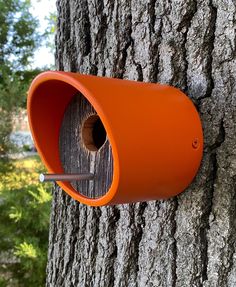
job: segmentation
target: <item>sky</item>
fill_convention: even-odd
[[[38,18],[39,22],[39,27],[38,29],[40,33],[43,33],[46,29],[48,24],[46,19],[45,18],[49,16],[51,12],[52,13],[56,11],[56,0],[31,0],[32,7],[30,12],[31,12],[34,17]],[[54,55],[50,48],[44,45],[41,47],[35,52],[34,59],[31,66],[32,68],[41,67],[52,65],[54,65]]]

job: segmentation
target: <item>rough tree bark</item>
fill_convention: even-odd
[[[205,141],[204,156],[201,168],[194,182],[184,193],[170,200],[97,208],[88,207],[76,202],[55,186],[52,205],[47,274],[47,286],[99,286],[104,287],[121,286],[180,286],[227,286],[236,287],[236,255],[235,251],[236,233],[236,30],[236,2],[232,0],[124,0],[58,0],[58,27],[56,39],[56,55],[57,69],[61,70],[136,80],[167,83],[180,88],[194,101],[199,111],[203,122]],[[151,151],[147,150],[147,156],[151,156]]]

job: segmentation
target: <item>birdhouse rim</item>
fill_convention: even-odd
[[[108,191],[103,195],[99,197],[95,198],[90,198],[83,195],[72,186],[69,182],[65,182],[57,181],[58,185],[63,189],[73,198],[79,201],[84,204],[92,206],[98,206],[105,205],[109,204],[112,200],[116,193],[118,188],[120,168],[119,167],[119,160],[118,153],[116,145],[109,122],[109,121],[101,107],[96,99],[96,97],[89,88],[80,81],[80,77],[84,76],[92,78],[96,76],[88,75],[84,75],[77,73],[58,71],[45,71],[47,72],[40,73],[32,82],[28,92],[27,107],[30,130],[34,139],[35,145],[38,152],[42,160],[49,172],[56,173],[57,166],[49,162],[45,156],[43,151],[39,144],[38,136],[35,132],[34,127],[32,123],[32,117],[34,117],[32,112],[33,98],[37,96],[37,89],[44,84],[49,81],[57,81],[65,83],[65,84],[73,87],[85,97],[91,104],[94,108],[102,122],[104,126],[110,143],[112,148],[113,162],[113,177],[111,185]],[[71,98],[75,95],[73,94]]]

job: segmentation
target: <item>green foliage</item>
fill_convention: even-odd
[[[56,29],[56,25],[57,17],[55,11],[54,13],[50,13],[48,17],[46,17],[46,19],[48,23],[47,29],[45,33],[44,32],[45,42],[46,46],[50,48],[53,52],[55,48],[55,42],[54,44],[53,36],[55,33]]]
[[[19,84],[17,80],[13,77],[11,81],[10,78],[6,73],[5,71],[9,69],[3,68],[2,71],[2,77],[0,83],[0,109],[1,113],[0,122],[0,155],[6,154],[9,150],[11,148],[10,141],[9,137],[12,130],[12,114],[16,107],[16,103],[18,100],[18,98],[21,93],[20,92],[18,93],[19,88]],[[14,84],[13,85],[13,80],[15,80]]]
[[[20,160],[9,160],[8,155],[14,148],[10,141],[10,135],[12,131],[12,116],[17,113],[18,109],[26,108],[26,92],[31,81],[40,70],[29,70],[29,65],[35,50],[42,42],[42,37],[48,37],[52,31],[48,30],[45,34],[40,36],[37,30],[38,22],[30,13],[31,0],[0,0],[0,115],[0,228],[0,287],[11,286],[35,286],[39,287],[45,285],[45,272],[47,256],[48,233],[49,223],[49,213],[51,196],[47,185],[41,186],[38,182],[38,171],[42,171],[42,166],[37,157]],[[49,22],[53,25],[54,17],[50,16]],[[23,148],[27,150],[27,145]],[[6,264],[3,260],[7,260]]]
[[[31,15],[29,10],[31,5],[30,1],[24,0],[0,0],[0,25],[1,29],[0,38],[0,64],[6,66],[10,67],[14,70],[25,69],[25,67],[29,62],[29,61],[32,56],[35,49],[39,43],[40,39],[36,31],[38,21]]]
[[[1,107],[0,110],[1,114],[0,121],[0,156],[2,156],[8,153],[11,148],[10,138],[10,134],[12,130],[12,119],[11,114],[4,110],[1,110]]]
[[[38,181],[38,173],[42,171],[42,165],[37,157],[32,157],[24,159],[12,161],[10,171],[1,174],[0,179],[0,250],[6,252],[12,263],[5,268],[4,264],[0,265],[0,274],[11,273],[10,277],[15,279],[21,286],[35,286],[39,287],[45,285],[45,281],[47,254],[49,218],[51,196],[48,185],[42,186]],[[2,279],[2,284],[0,280],[0,286],[3,285],[6,279]]]
[[[29,64],[35,50],[39,45],[41,38],[37,32],[38,21],[30,14],[30,9],[31,5],[29,0],[0,0],[0,111],[1,115],[0,120],[0,157],[7,155],[12,148],[9,138],[12,128],[12,117],[18,108],[25,107],[26,103],[26,92],[30,82],[35,74],[36,74],[40,71],[28,71],[27,65]]]
[[[6,155],[13,149],[13,145],[10,142],[10,135],[12,131],[12,118],[13,114],[17,112],[18,109],[26,106],[26,92],[28,88],[29,84],[35,76],[39,71],[38,70],[30,71],[23,72],[23,71],[15,73],[6,73],[10,70],[6,68],[2,68],[2,76],[0,79],[0,110],[1,114],[0,121],[0,156]]]
[[[0,0],[0,111],[1,115],[0,120],[0,239],[0,263],[2,259],[1,255],[5,252],[3,258],[9,261],[5,264],[1,262],[0,267],[0,287],[9,286],[44,286],[47,251],[49,219],[49,213],[51,196],[47,188],[41,186],[38,182],[38,170],[42,171],[42,166],[37,157],[11,162],[7,156],[14,148],[10,141],[10,135],[12,131],[12,116],[17,113],[18,109],[26,107],[26,92],[31,81],[41,70],[29,70],[28,68],[34,52],[43,38],[37,32],[38,21],[30,14],[30,0]]]
[[[7,281],[5,278],[0,277],[0,287],[7,287],[8,282]]]

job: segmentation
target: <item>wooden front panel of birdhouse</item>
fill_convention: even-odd
[[[66,110],[61,127],[60,134],[60,142],[59,140],[61,161],[64,168],[65,173],[90,173],[94,174],[94,179],[92,180],[77,181],[71,182],[72,186],[81,194],[90,198],[96,198],[106,194],[111,185],[113,176],[113,162],[112,149],[104,128],[94,108],[82,94],[78,93],[73,97]]]

